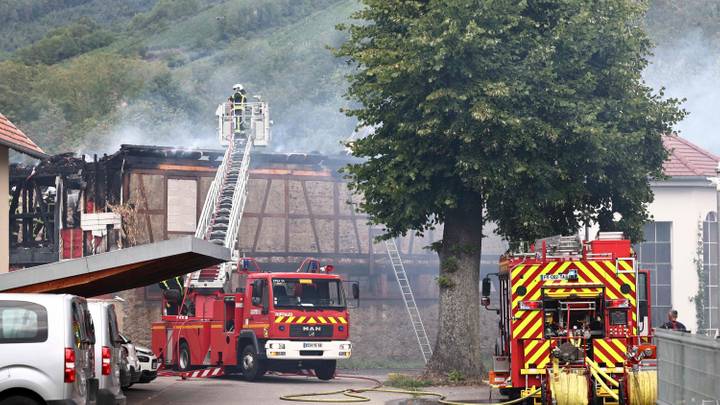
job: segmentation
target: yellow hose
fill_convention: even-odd
[[[588,405],[588,389],[587,380],[585,376],[581,374],[564,372],[561,372],[557,374],[553,374],[550,378],[550,383],[552,395],[557,405]]]
[[[590,359],[591,358],[586,357],[586,363],[594,370],[599,374],[605,378],[609,383],[615,387],[619,387],[619,382],[606,373],[605,371],[601,369],[597,363]]]
[[[447,400],[445,395],[436,392],[403,390],[384,388],[381,383],[371,388],[357,389],[349,389],[323,392],[285,395],[278,398],[285,401],[320,403],[347,403],[370,402],[370,398],[359,394],[370,392],[379,392],[401,394],[415,396],[432,396],[438,398],[438,403],[445,405],[475,405],[473,404]],[[525,396],[521,396],[520,398],[500,403],[488,404],[486,405],[510,405],[523,401],[528,397],[536,394],[540,391],[539,387],[530,392]],[[341,395],[346,398],[316,398],[330,395]]]
[[[628,377],[628,397],[630,405],[652,405],[656,403],[657,397],[657,372],[654,370],[649,370],[647,371],[631,371],[627,373]]]
[[[595,379],[601,386],[615,401],[619,401],[619,396],[617,392],[609,387],[599,375],[598,373],[595,369],[591,368],[590,370],[592,374]],[[615,381],[614,379],[610,378],[610,380]]]

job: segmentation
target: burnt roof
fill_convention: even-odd
[[[123,144],[117,152],[104,158],[110,161],[120,162],[124,159],[134,158],[133,162],[152,164],[162,160],[184,161],[214,166],[219,166],[225,153],[224,149],[187,148],[166,146],[146,145]],[[253,152],[251,165],[255,167],[269,165],[304,165],[321,166],[332,169],[336,169],[359,160],[349,155],[325,155],[313,153],[294,153],[264,152],[257,147]]]

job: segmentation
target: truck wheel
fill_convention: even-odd
[[[178,361],[178,371],[186,371],[190,370],[191,359],[190,352],[189,348],[186,342],[182,341],[184,342],[180,342],[179,348]]]
[[[252,345],[248,345],[243,350],[240,365],[242,371],[243,377],[246,381],[253,381],[263,376],[265,372],[257,353],[255,349]]]
[[[329,380],[335,378],[336,364],[336,360],[331,360],[327,361],[323,361],[319,366],[314,369],[316,376],[321,380]]]

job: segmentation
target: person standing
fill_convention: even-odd
[[[177,276],[170,279],[159,282],[159,286],[163,292],[163,296],[165,299],[165,315],[178,315],[182,299],[184,285],[182,276]]]
[[[244,112],[247,100],[245,88],[240,84],[236,84],[233,88],[234,93],[231,98],[232,100],[232,111],[234,119],[234,132],[240,132],[244,127]]]
[[[678,314],[677,310],[672,309],[668,313],[668,322],[664,323],[660,328],[663,329],[667,329],[684,332],[688,332],[684,324],[678,321],[677,322]]]

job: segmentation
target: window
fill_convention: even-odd
[[[337,280],[321,279],[296,279],[272,279],[273,291],[273,302],[276,308],[308,307],[335,308],[345,308],[345,299],[341,282]]]
[[[120,343],[122,340],[120,336],[119,331],[116,315],[114,308],[114,305],[109,305],[107,308],[107,312],[109,328],[109,334],[110,338],[113,343]]]
[[[644,230],[644,241],[634,247],[638,257],[640,268],[649,270],[651,284],[652,324],[655,328],[661,325],[666,321],[667,312],[672,308],[671,291],[671,276],[672,272],[671,255],[671,244],[672,222],[652,222],[645,225]]]
[[[167,179],[167,232],[195,232],[196,226],[197,208],[197,181],[193,179]]]
[[[0,301],[0,344],[13,343],[33,343],[46,341],[48,333],[47,328],[47,312],[46,308],[38,304],[22,301]]]
[[[72,303],[72,313],[73,331],[76,347],[80,347],[82,343],[88,343],[93,344],[95,343],[94,326],[90,312],[88,311],[86,302],[79,299],[74,299]]]
[[[719,272],[718,267],[718,229],[717,216],[715,212],[710,212],[703,223],[703,269],[706,276],[705,283],[706,283],[705,294],[706,298],[705,305],[705,313],[706,329],[715,329],[720,328],[720,292],[718,289]]]

